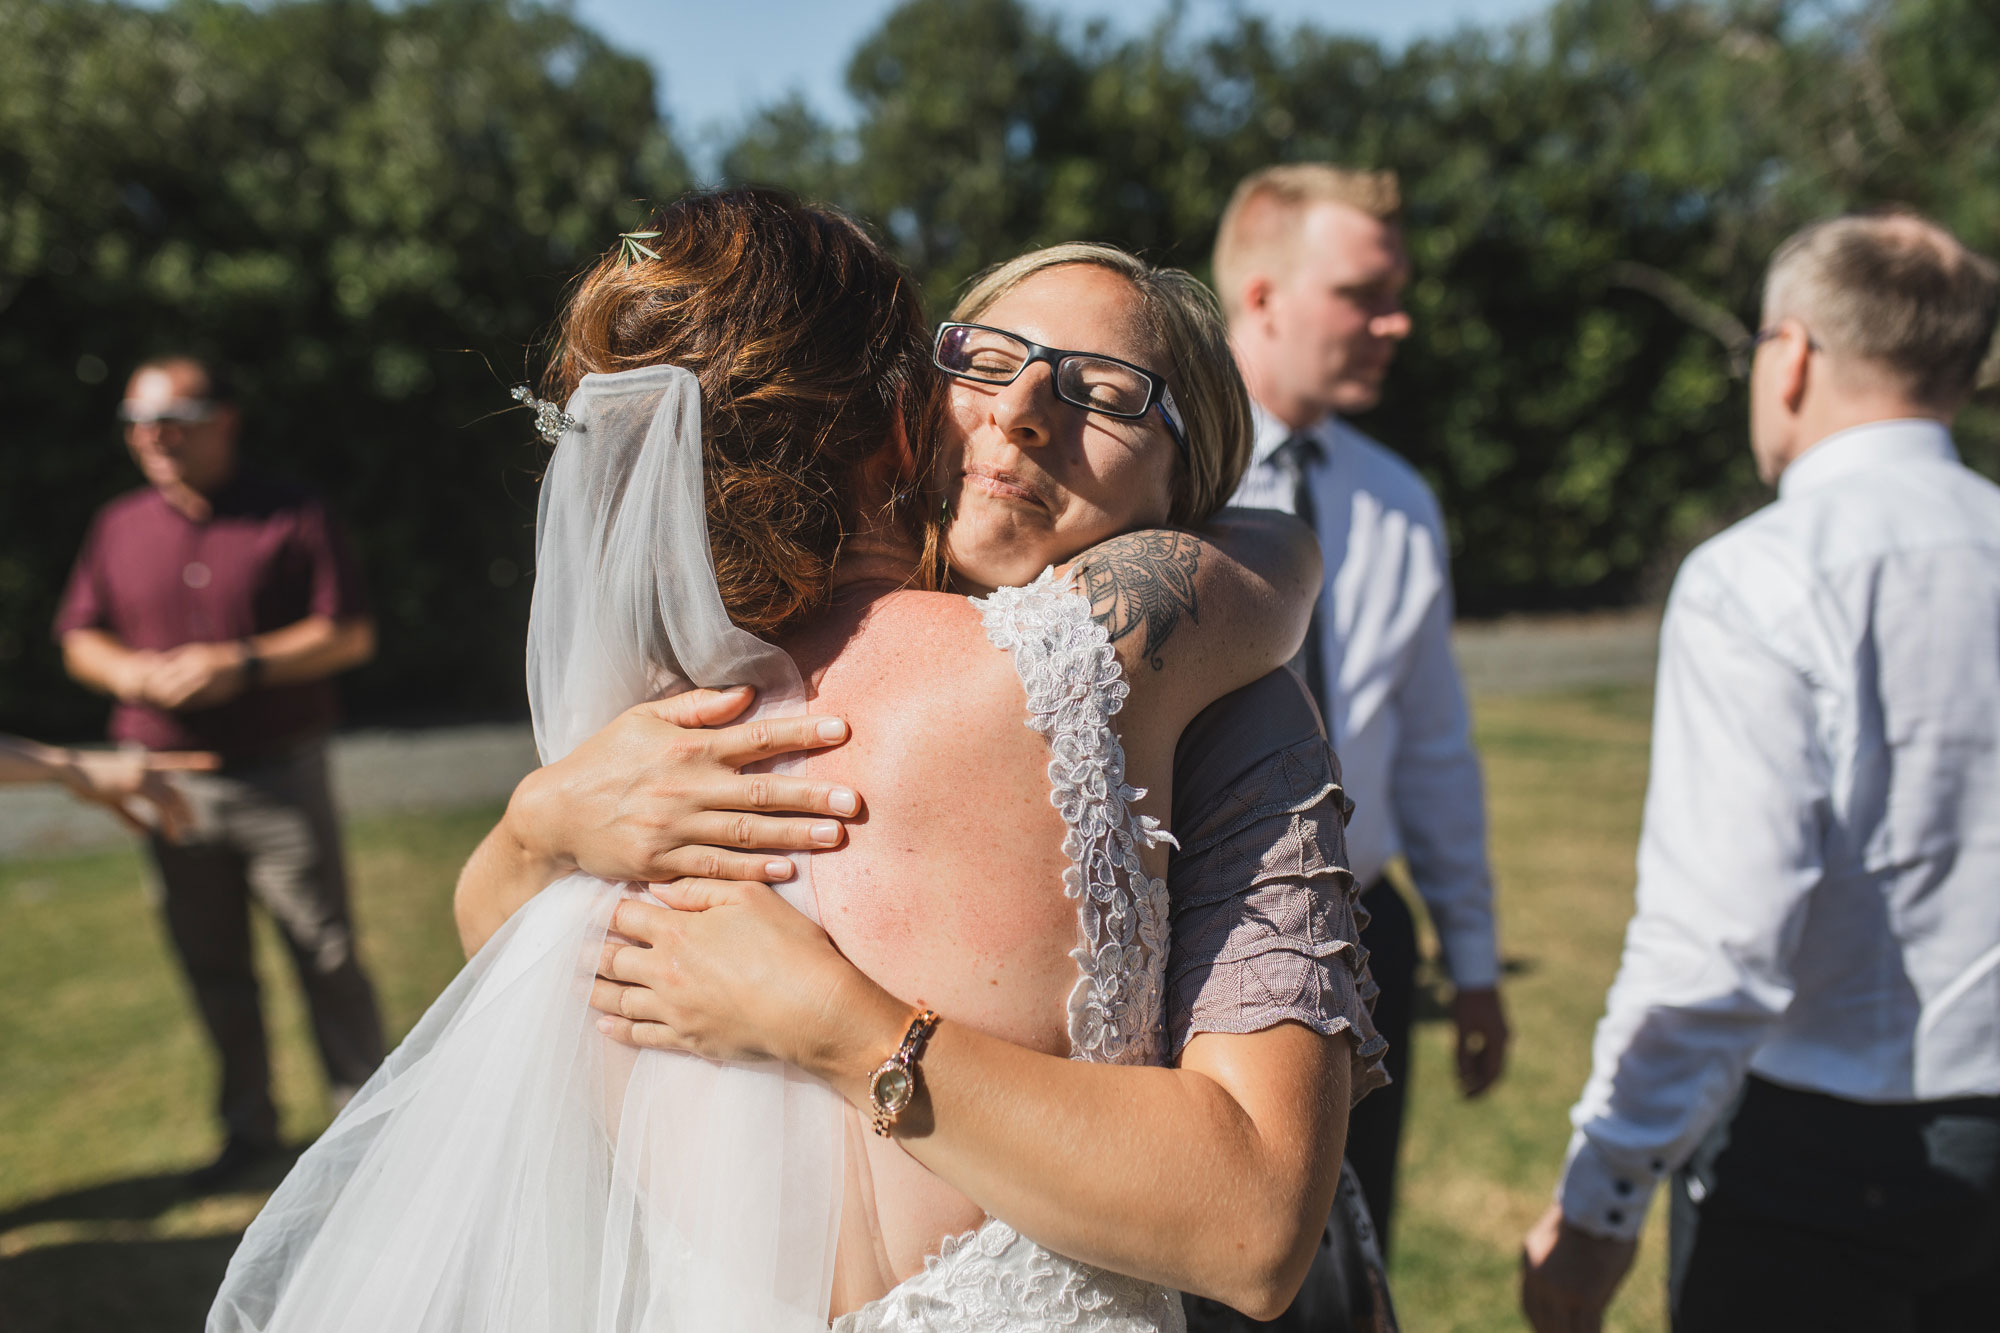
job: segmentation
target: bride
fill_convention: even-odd
[[[1299,584],[1285,593],[1204,543],[1168,537],[1115,573],[1118,593],[1155,612],[1127,651],[1147,664],[1131,676],[1085,597],[1052,578],[973,603],[935,592],[935,535],[913,482],[928,473],[939,398],[916,302],[889,262],[849,223],[758,191],[684,199],[659,219],[658,259],[600,265],[570,302],[555,380],[574,393],[544,493],[529,674],[539,743],[553,760],[635,701],[697,684],[756,683],[768,717],[799,711],[804,684],[871,724],[848,758],[869,781],[870,811],[847,845],[799,866],[787,889],[888,990],[935,1005],[943,1025],[1089,1061],[1157,1065],[1163,1056],[1163,799],[1137,789],[1164,779],[1178,732],[1205,704],[1288,656],[1302,629],[1310,551],[1278,563]],[[576,875],[516,911],[278,1192],[232,1262],[210,1328],[822,1328],[830,1306],[856,1327],[945,1326],[975,1308],[1022,1329],[1087,1311],[1096,1327],[1177,1327],[1179,1299],[1166,1289],[1046,1252],[874,1136],[826,1086],[780,1066],[630,1052],[598,1035],[583,1014],[609,920],[648,910],[635,896]],[[1127,318],[1122,338],[1048,365],[1120,415],[1094,413],[1083,453],[1094,485],[1168,502],[1198,449],[1226,451],[1231,403],[1194,400],[1183,417],[1142,329]],[[877,1133],[905,1136],[935,1018],[923,1009],[870,1084]],[[995,346],[972,346],[967,367],[992,370]],[[975,1241],[936,1259],[944,1239],[976,1228]]]

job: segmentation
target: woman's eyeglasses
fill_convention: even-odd
[[[1180,411],[1164,378],[1135,364],[1099,354],[1048,348],[1004,330],[968,323],[946,323],[939,327],[934,347],[934,365],[951,376],[973,382],[999,386],[1012,383],[1031,365],[1041,361],[1051,367],[1053,388],[1060,399],[1084,410],[1123,420],[1140,419],[1156,407],[1185,465],[1190,459]]]

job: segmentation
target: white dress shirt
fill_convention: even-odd
[[[1355,811],[1346,833],[1351,870],[1363,886],[1373,883],[1391,857],[1404,855],[1440,938],[1452,979],[1461,988],[1491,987],[1498,973],[1481,772],[1470,741],[1469,713],[1451,648],[1452,599],[1442,518],[1432,493],[1407,461],[1331,416],[1309,430],[1323,451],[1310,473],[1319,538],[1328,563],[1319,606],[1322,657],[1330,699],[1320,700]],[[1258,407],[1253,462],[1231,503],[1292,512],[1294,483],[1272,455],[1293,432]]]
[[[1662,631],[1650,780],[1638,859],[1637,909],[1595,1041],[1593,1073],[1571,1117],[1576,1129],[1558,1194],[1567,1220],[1604,1236],[1636,1236],[1657,1178],[1684,1162],[1738,1091],[1747,1069],[1775,1083],[1868,1104],[2000,1094],[2000,489],[1960,464],[1945,426],[1898,419],[1841,431],[1806,451],[1781,474],[1778,501],[1705,544],[1688,558],[1674,584]]]

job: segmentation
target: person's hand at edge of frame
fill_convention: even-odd
[[[773,883],[791,878],[795,868],[782,852],[838,847],[846,835],[842,821],[861,814],[861,796],[848,787],[778,774],[740,771],[761,761],[833,747],[849,738],[845,720],[821,714],[731,723],[749,708],[755,692],[748,686],[721,690],[698,689],[633,706],[565,756],[523,779],[503,821],[521,846],[559,872],[580,871],[613,882],[659,882],[689,877]]]
[[[1454,995],[1451,1006],[1456,1035],[1455,1056],[1456,1071],[1462,1094],[1469,1099],[1479,1097],[1491,1088],[1504,1072],[1507,1050],[1511,1035],[1499,990],[1493,987],[1461,988]]]
[[[192,828],[192,813],[185,796],[169,777],[172,773],[215,771],[222,761],[216,753],[187,751],[148,751],[132,748],[106,752],[69,752],[63,783],[78,798],[107,809],[132,831],[146,837],[155,832],[170,842],[180,843]]]
[[[1523,1239],[1520,1296],[1523,1314],[1536,1333],[1600,1333],[1607,1306],[1634,1262],[1637,1241],[1599,1237],[1564,1220],[1559,1205],[1551,1204]]]

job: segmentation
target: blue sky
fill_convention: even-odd
[[[739,123],[751,111],[796,89],[827,116],[844,120],[849,107],[840,79],[849,54],[893,6],[895,0],[575,0],[576,12],[616,45],[647,58],[662,77],[664,103],[682,139],[701,156],[701,142]],[[1501,25],[1545,9],[1547,0],[1382,0],[1364,4],[1340,0],[1184,0],[1192,24],[1216,23],[1237,10],[1260,14],[1282,27],[1304,22],[1400,45],[1416,37],[1443,34],[1463,24]],[[1170,0],[1030,0],[1079,24],[1101,17],[1126,30],[1141,30],[1164,13]]]

